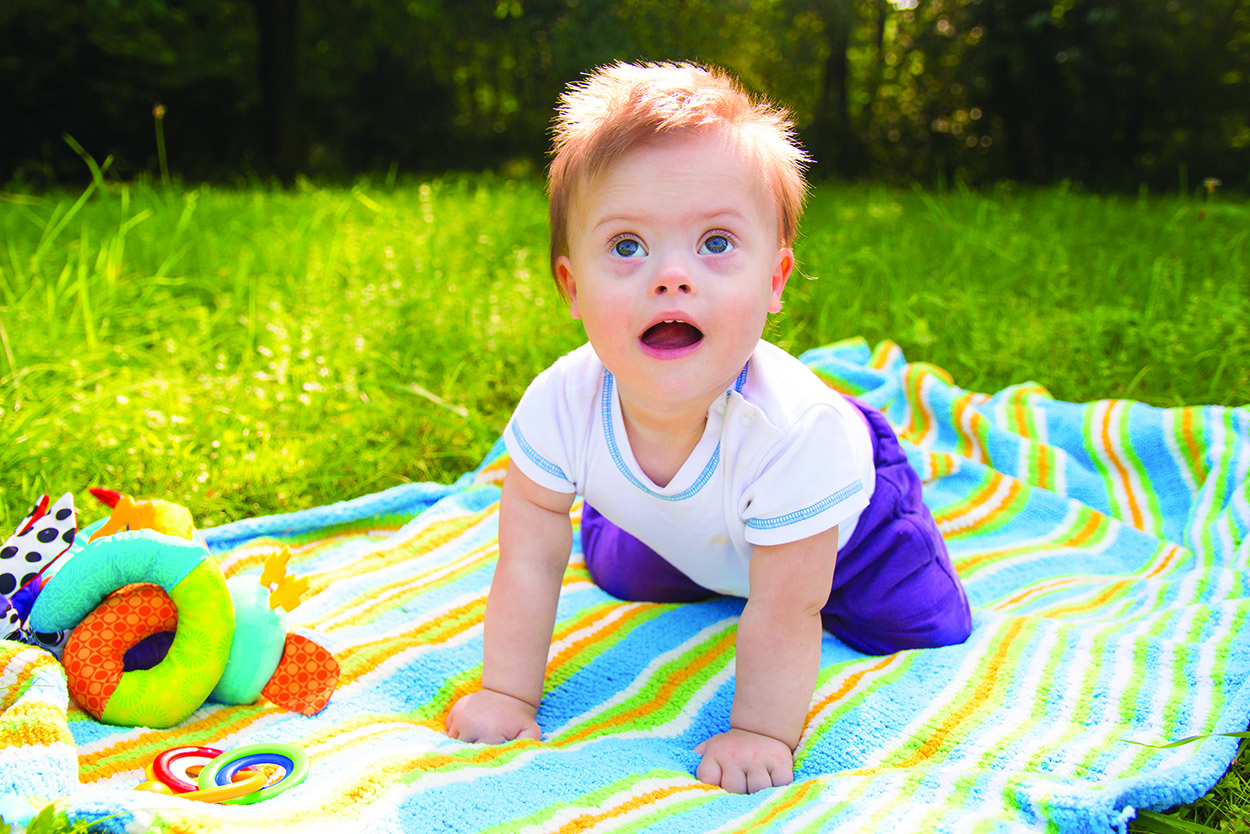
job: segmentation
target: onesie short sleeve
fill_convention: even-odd
[[[821,403],[808,408],[788,431],[764,453],[751,484],[743,495],[742,510],[746,540],[753,545],[774,545],[797,541],[827,530],[859,515],[868,505],[874,483],[864,483],[865,468],[871,466],[871,451],[855,441],[856,435],[846,421],[857,417],[845,414],[833,406]]]
[[[513,463],[528,477],[540,486],[560,493],[573,493],[578,491],[576,451],[580,438],[585,432],[570,406],[568,391],[571,353],[538,375],[528,387],[504,431],[504,442]]]

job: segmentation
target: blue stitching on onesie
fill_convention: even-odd
[[[809,507],[780,516],[770,518],[750,519],[746,521],[746,527],[757,530],[768,530],[775,529],[804,521],[821,513],[860,492],[864,489],[862,481],[856,480],[855,482]]]
[[[684,492],[676,495],[664,495],[651,490],[629,471],[620,452],[615,439],[611,416],[611,395],[614,384],[614,377],[605,367],[603,393],[601,400],[601,413],[605,437],[612,458],[621,474],[638,489],[655,498],[666,501],[680,501],[697,494],[711,477],[718,465],[720,456],[719,442],[711,458],[696,482]],[[739,380],[745,378],[745,369]]]
[[[570,480],[560,467],[542,456],[526,441],[515,422],[512,425],[512,432],[521,449],[532,462],[544,471],[571,484]]]

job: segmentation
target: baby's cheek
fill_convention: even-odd
[[[591,341],[631,339],[636,338],[639,334],[632,332],[635,328],[629,310],[626,299],[614,297],[610,294],[597,294],[594,298],[588,299],[580,305],[581,315],[586,332]]]
[[[752,292],[741,294],[727,301],[722,308],[722,320],[732,321],[745,330],[750,330],[756,327],[763,329],[772,295],[768,292]]]

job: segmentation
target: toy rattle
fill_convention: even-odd
[[[288,634],[285,613],[296,606],[309,583],[286,575],[287,550],[269,559],[259,584],[254,576],[225,579],[184,508],[160,500],[139,502],[128,497],[96,490],[97,497],[114,503],[112,515],[84,529],[62,556],[59,570],[43,585],[30,610],[30,626],[38,632],[72,631],[62,654],[70,693],[86,711],[105,723],[131,726],[170,727],[186,718],[207,699],[229,704],[253,703],[262,695],[276,704],[310,715],[323,709],[338,681],[338,665],[330,652],[302,635]],[[173,632],[172,644],[151,668],[136,668],[131,655],[160,635]]]

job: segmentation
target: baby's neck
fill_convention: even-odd
[[[701,440],[707,421],[707,409],[684,412],[653,412],[627,405],[623,400],[621,404],[623,421],[634,458],[639,467],[653,483],[660,487],[666,486],[678,472]]]

